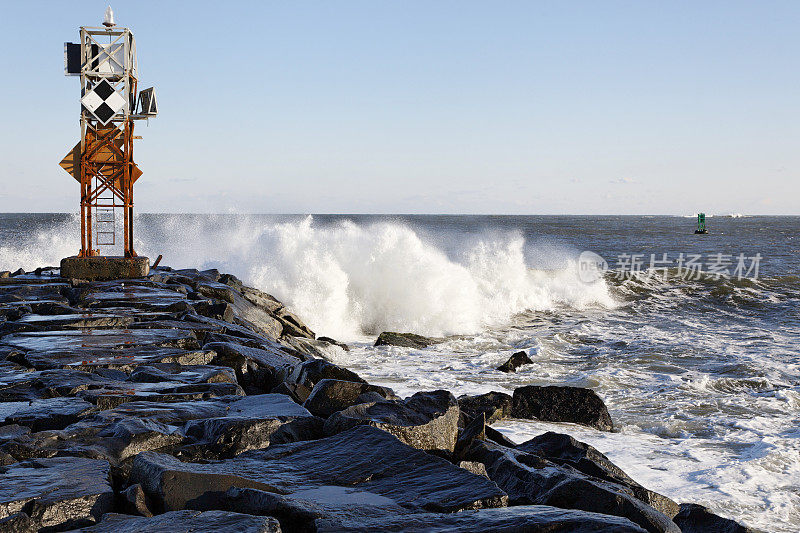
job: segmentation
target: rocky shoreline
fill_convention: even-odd
[[[511,395],[498,392],[458,398],[443,390],[421,392],[404,399],[324,359],[331,346],[347,347],[329,338],[319,338],[278,300],[215,270],[174,270],[161,266],[145,279],[97,282],[60,278],[57,269],[0,273],[0,532],[81,530],[98,532],[339,531],[743,532],[752,530],[691,503],[679,503],[639,485],[598,450],[565,434],[548,432],[521,444],[511,442],[488,425],[508,417],[575,423],[610,432],[614,424],[601,398],[591,390],[569,387],[520,387]],[[437,341],[415,335],[385,332],[377,343],[422,347]],[[526,358],[516,354],[500,371],[513,372]]]

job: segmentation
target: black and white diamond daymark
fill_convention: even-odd
[[[85,108],[89,111],[104,125],[108,123],[114,115],[118,113],[125,105],[125,98],[116,91],[107,80],[101,80],[94,88],[80,99]]]

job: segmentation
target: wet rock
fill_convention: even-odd
[[[8,401],[59,396],[74,396],[90,402],[102,409],[107,409],[128,401],[145,400],[155,401],[178,400],[182,398],[204,398],[216,396],[244,395],[229,368],[200,365],[181,366],[156,363],[154,365],[138,367],[130,376],[116,369],[99,368],[93,373],[70,369],[61,369],[19,373],[15,376],[0,376],[0,400]],[[76,398],[62,398],[61,403],[77,402]],[[55,410],[61,404],[51,401]],[[74,419],[66,421],[71,423]]]
[[[176,363],[155,363],[151,365],[139,366],[130,373],[129,380],[133,382],[144,383],[174,382],[191,383],[222,383],[237,384],[236,377],[231,368],[211,365],[180,365]]]
[[[274,316],[282,323],[282,336],[290,336],[303,338],[314,339],[316,334],[309,328],[295,315],[285,308],[281,308],[275,311]]]
[[[455,398],[449,391],[440,390],[431,392],[420,392],[403,401],[384,401],[355,405],[331,415],[325,423],[325,433],[330,435],[342,432],[358,425],[369,425],[383,430],[395,436],[403,442],[420,450],[453,452],[457,438],[459,409]]]
[[[318,341],[326,342],[326,343],[335,345],[341,348],[345,351],[351,351],[348,345],[326,336],[322,336],[317,338]]]
[[[249,393],[267,392],[272,390],[286,378],[300,362],[297,358],[277,349],[272,348],[266,349],[255,348],[233,343],[221,343],[216,342],[205,344],[203,348],[207,350],[213,350],[218,355],[210,362],[215,365],[230,367],[235,371],[238,383]]]
[[[375,428],[361,426],[329,438],[271,446],[263,450],[248,451],[234,458],[214,463],[185,463],[167,455],[150,452],[139,454],[134,460],[130,478],[133,483],[141,483],[146,492],[168,511],[219,500],[216,493],[223,493],[232,487],[251,488],[317,502],[329,508],[346,500],[346,494],[356,493],[374,503],[374,508],[385,508],[391,515],[400,507],[408,512],[421,511],[451,512],[466,509],[503,506],[507,497],[494,483],[457,467],[444,460],[407,446],[391,435]]]
[[[193,309],[200,315],[216,319],[231,322],[234,317],[234,311],[232,306],[228,303],[221,301],[215,301],[201,300],[192,304]]]
[[[530,385],[515,389],[513,396],[512,416],[517,418],[532,419],[555,422],[570,422],[593,427],[600,430],[609,431],[613,430],[613,422],[603,401],[593,390],[584,388],[560,386],[538,386]]]
[[[180,320],[186,322],[196,322],[207,325],[214,326],[218,331],[221,334],[236,338],[236,340],[229,341],[241,344],[256,343],[252,346],[262,348],[266,347],[278,349],[282,346],[273,338],[262,335],[244,326],[226,321],[204,316],[194,313],[184,313],[179,316]],[[212,342],[207,340],[206,342]]]
[[[215,452],[234,450],[236,446],[251,443],[259,436],[264,437],[264,442],[283,442],[321,436],[321,420],[310,416],[305,410],[285,397],[273,395],[241,397],[231,396],[200,401],[162,403],[141,401],[126,403],[112,409],[98,412],[59,431],[51,431],[29,434],[23,431],[4,431],[12,426],[5,426],[0,434],[0,451],[17,460],[33,457],[65,455],[104,459],[116,466],[142,451],[164,450],[185,455],[215,457]],[[195,438],[203,439],[206,435],[198,429],[188,436],[184,427],[192,420],[210,420],[209,437],[214,436],[211,427],[224,428],[228,422],[223,421],[227,417],[230,421],[232,434],[227,440],[222,436],[217,446],[199,445]],[[268,424],[284,424],[275,431],[258,431],[261,420]],[[191,450],[193,445],[202,451]]]
[[[294,336],[284,336],[280,338],[280,342],[289,349],[292,350],[292,353],[304,360],[317,359],[329,359],[339,348],[332,344],[321,340]]]
[[[0,468],[0,518],[5,518],[19,512],[25,512],[38,528],[56,528],[65,529],[93,523],[103,514],[110,511],[113,505],[114,493],[109,482],[110,468],[108,462],[72,457],[60,457],[25,461]]]
[[[255,293],[264,294],[252,289],[244,295],[234,294],[234,299],[233,306],[235,322],[251,329],[262,335],[272,339],[278,339],[283,333],[283,324],[279,319],[274,316],[274,312],[283,306],[278,301],[276,306],[272,304],[272,298],[265,294],[263,298],[254,296]]]
[[[480,461],[485,465],[490,478],[508,494],[510,502],[514,505],[548,505],[561,508],[594,512],[626,518],[651,533],[680,533],[679,529],[670,518],[638,499],[628,487],[588,476],[568,466],[563,467],[535,455],[485,442],[474,441],[467,456],[467,460]]]
[[[485,428],[485,433],[488,440],[495,443],[508,448],[515,448],[516,444],[500,432],[487,425]]]
[[[143,364],[160,363],[174,363],[190,365],[202,365],[209,364],[217,354],[211,350],[188,350],[176,348],[142,347],[114,349],[106,349],[101,347],[83,348],[47,351],[30,351],[22,354],[19,358],[20,362],[27,366],[40,370],[51,369],[80,369],[86,371],[91,371],[100,368],[116,369],[128,372]]]
[[[317,531],[314,523],[315,519],[323,516],[327,512],[323,507],[315,503],[288,495],[283,495],[256,489],[244,488],[230,488],[224,494],[214,495],[214,499],[204,497],[202,507],[210,506],[222,510],[232,510],[248,514],[262,516],[271,516],[277,519],[280,523],[282,530],[287,532],[298,531]],[[363,510],[372,509],[366,501],[362,501]],[[359,507],[353,510],[359,514]],[[339,506],[333,510],[334,514]]]
[[[329,379],[322,379],[316,385],[304,403],[304,407],[314,415],[326,418],[335,413],[355,404],[362,394],[368,392],[375,392],[380,395],[381,399],[395,399],[396,397],[391,389],[357,382]]]
[[[382,332],[378,337],[374,345],[379,346],[387,345],[412,348],[421,349],[442,341],[439,339],[430,338],[411,333],[386,332]]]
[[[31,313],[24,316],[15,321],[13,331],[43,331],[56,329],[99,329],[122,328],[130,326],[133,322],[133,317],[111,314],[79,313],[42,315]]]
[[[376,531],[422,533],[468,532],[479,533],[487,532],[504,533],[644,533],[644,530],[626,519],[594,513],[567,510],[544,506],[517,506],[446,514],[427,513],[384,517],[377,517],[334,519],[320,519],[316,521],[317,532],[336,532],[369,533]]]
[[[61,429],[73,423],[87,415],[95,409],[93,405],[79,398],[52,398],[23,402],[0,402],[0,425],[10,424],[29,427],[33,432],[52,429]]]
[[[198,349],[197,339],[192,332],[183,330],[163,329],[122,330],[118,329],[94,330],[90,336],[81,331],[69,330],[59,330],[17,333],[5,336],[0,343],[6,346],[28,352],[38,352],[42,353],[72,351],[81,351],[94,348],[104,350],[110,350],[137,347],[172,347],[184,349]]]
[[[311,391],[306,385],[284,382],[282,382],[270,392],[287,395],[294,400],[297,404],[303,405],[310,395]]]
[[[234,303],[234,293],[231,288],[224,284],[210,281],[204,281],[196,284],[195,289],[198,293],[206,297],[231,303]],[[231,313],[234,311],[231,307]]]
[[[674,518],[675,523],[679,526],[682,533],[755,533],[755,530],[742,525],[733,520],[721,517],[713,513],[707,508],[701,505],[684,503],[680,505],[680,509],[678,513]]]
[[[487,424],[491,424],[511,416],[513,401],[510,395],[500,392],[493,391],[491,392],[474,396],[461,396],[458,400],[458,404],[464,416],[469,419],[473,419],[480,414],[484,414]]]
[[[354,372],[321,359],[313,359],[302,363],[296,366],[289,378],[291,382],[304,385],[311,391],[317,383],[324,379],[331,379],[362,383],[367,383]]]
[[[322,420],[315,417],[304,408],[297,404],[288,397],[280,394],[265,394],[256,396],[248,396],[232,404],[230,409],[222,416],[197,419],[187,422],[184,428],[184,433],[193,440],[192,449],[185,452],[194,457],[213,458],[232,457],[247,450],[266,447],[275,443],[282,443],[313,439],[322,437]]]
[[[629,477],[625,472],[610,461],[606,456],[590,445],[579,441],[568,435],[551,432],[547,432],[519,445],[516,449],[539,456],[559,465],[568,465],[583,473],[593,477],[620,484],[629,488],[635,497],[671,518],[675,517],[679,510],[678,504],[665,496],[646,489]]]
[[[15,276],[25,275],[26,273],[24,269],[20,268],[17,270],[12,274],[10,275]]]
[[[116,419],[103,418],[96,415],[66,427],[64,430],[40,432],[17,438],[3,444],[1,449],[18,460],[39,457],[70,456],[104,460],[118,467],[122,462],[144,450],[159,450],[179,445],[183,440],[183,436],[175,429],[153,421],[128,418]]]
[[[497,368],[497,370],[508,373],[512,373],[516,371],[520,366],[527,364],[532,364],[533,362],[525,351],[520,351],[513,354],[504,364]]]
[[[11,274],[11,272],[9,271],[0,271],[0,278],[9,278]]]
[[[128,280],[123,283],[117,282],[91,283],[81,290],[77,298],[77,302],[81,307],[98,309],[116,307],[134,309],[142,311],[187,311],[190,307],[185,295],[155,283],[148,283],[144,280],[136,281]]]
[[[28,515],[23,512],[19,512],[1,519],[0,520],[0,532],[7,533],[35,533],[37,530],[36,524],[32,521]]]
[[[153,516],[152,505],[141,486],[138,483],[130,486],[121,492],[122,504],[123,509],[127,514],[131,514],[148,517]]]
[[[459,467],[464,469],[474,474],[482,476],[488,478],[488,474],[486,471],[485,465],[479,462],[469,461],[460,461],[458,464]]]
[[[79,530],[86,533],[177,533],[181,532],[204,533],[216,533],[224,531],[247,533],[280,533],[281,529],[277,520],[270,517],[258,516],[222,511],[209,511],[205,512],[186,510],[169,512],[149,518],[120,514],[110,513],[104,516],[101,523]]]
[[[454,452],[454,456],[460,459],[471,446],[474,440],[486,440],[486,435],[485,431],[486,423],[485,418],[483,413],[481,413],[471,421],[463,431],[459,432],[458,438],[455,445]]]
[[[235,395],[244,396],[244,390],[236,384],[226,383],[191,384],[176,385],[171,383],[141,384],[131,383],[128,389],[98,389],[81,392],[78,396],[95,404],[98,409],[110,409],[128,402],[139,401],[166,402],[175,402],[205,399]]]

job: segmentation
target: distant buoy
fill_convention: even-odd
[[[697,228],[694,233],[697,234],[708,234],[706,227],[706,218],[705,213],[699,213],[697,216]]]

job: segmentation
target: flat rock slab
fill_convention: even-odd
[[[643,529],[626,519],[601,514],[567,510],[546,506],[516,506],[446,514],[424,513],[389,517],[333,520],[327,519],[318,519],[315,524],[318,532],[334,532],[371,533],[375,531],[390,531],[416,533],[458,532],[497,533],[645,533]]]
[[[204,350],[187,350],[176,348],[145,347],[119,349],[87,348],[46,352],[28,352],[21,356],[25,364],[39,370],[69,368],[91,371],[98,369],[116,369],[128,372],[143,364],[162,363],[173,363],[191,365],[205,365],[211,362],[216,355],[214,351]]]
[[[192,348],[199,348],[195,335],[191,331],[168,329],[108,329],[87,331],[63,330],[15,333],[2,338],[2,345],[25,351],[48,352],[98,348],[99,349],[111,349],[137,347],[142,346]]]
[[[25,461],[0,468],[0,519],[24,511],[39,528],[66,528],[92,524],[113,508],[114,492],[109,483],[110,465],[105,461],[68,457],[58,457]]]
[[[112,286],[91,288],[83,292],[79,299],[82,307],[93,308],[125,307],[148,311],[173,311],[186,310],[190,308],[185,294],[165,288],[136,285],[128,285],[123,288],[116,284]]]
[[[78,530],[87,533],[215,533],[221,532],[262,533],[280,533],[281,529],[275,518],[220,511],[208,511],[204,512],[185,510],[168,512],[151,518],[111,513],[105,515],[99,524]]]
[[[29,314],[18,319],[14,324],[16,331],[33,331],[56,330],[65,328],[72,329],[97,329],[126,328],[132,324],[134,320],[133,316],[104,313],[76,313],[74,314],[55,314],[51,315]]]
[[[217,399],[170,403],[160,403],[143,401],[126,403],[112,409],[96,412],[61,430],[29,434],[17,426],[4,427],[20,429],[8,432],[5,439],[0,432],[0,450],[19,460],[35,457],[64,455],[108,460],[115,466],[140,452],[145,451],[197,447],[203,452],[190,449],[180,454],[217,458],[227,452],[231,455],[259,444],[268,445],[273,441],[284,442],[321,436],[321,422],[286,396],[275,394],[248,397],[230,396]],[[183,427],[195,419],[199,423],[189,428]]]
[[[224,397],[200,401],[164,403],[142,401],[127,403],[116,408],[100,412],[95,416],[110,419],[134,418],[150,420],[173,426],[182,426],[187,422],[192,420],[231,417],[263,419],[284,417],[288,418],[310,416],[307,410],[295,403],[288,396],[277,394],[266,394],[241,397]]]
[[[349,407],[330,416],[326,421],[324,428],[327,435],[335,434],[358,425],[374,426],[390,433],[409,445],[422,450],[453,452],[456,444],[458,429],[459,409],[455,397],[447,391],[440,390],[429,392],[419,392],[404,401],[379,401],[360,404]]]
[[[21,285],[0,285],[0,303],[24,301],[30,302],[43,301],[50,301],[67,302],[67,299],[62,293],[72,288],[68,283],[41,283],[43,284]]]
[[[147,494],[167,510],[176,510],[211,503],[231,487],[252,488],[283,495],[303,494],[306,500],[314,500],[313,490],[320,490],[327,506],[334,504],[324,490],[336,491],[338,487],[369,494],[382,505],[375,505],[376,510],[382,507],[390,514],[396,514],[399,506],[410,512],[432,511],[447,512],[505,505],[507,496],[493,482],[459,468],[444,460],[407,446],[386,432],[367,426],[361,426],[335,436],[317,440],[270,446],[266,449],[246,452],[232,459],[205,464],[183,463],[171,456],[151,452],[141,453],[132,461],[131,482],[141,484]]]
[[[67,397],[63,398],[40,399],[27,402],[0,402],[0,425],[16,424],[27,427],[34,431],[53,430],[62,429],[92,412],[95,408],[92,404],[78,398]]]

